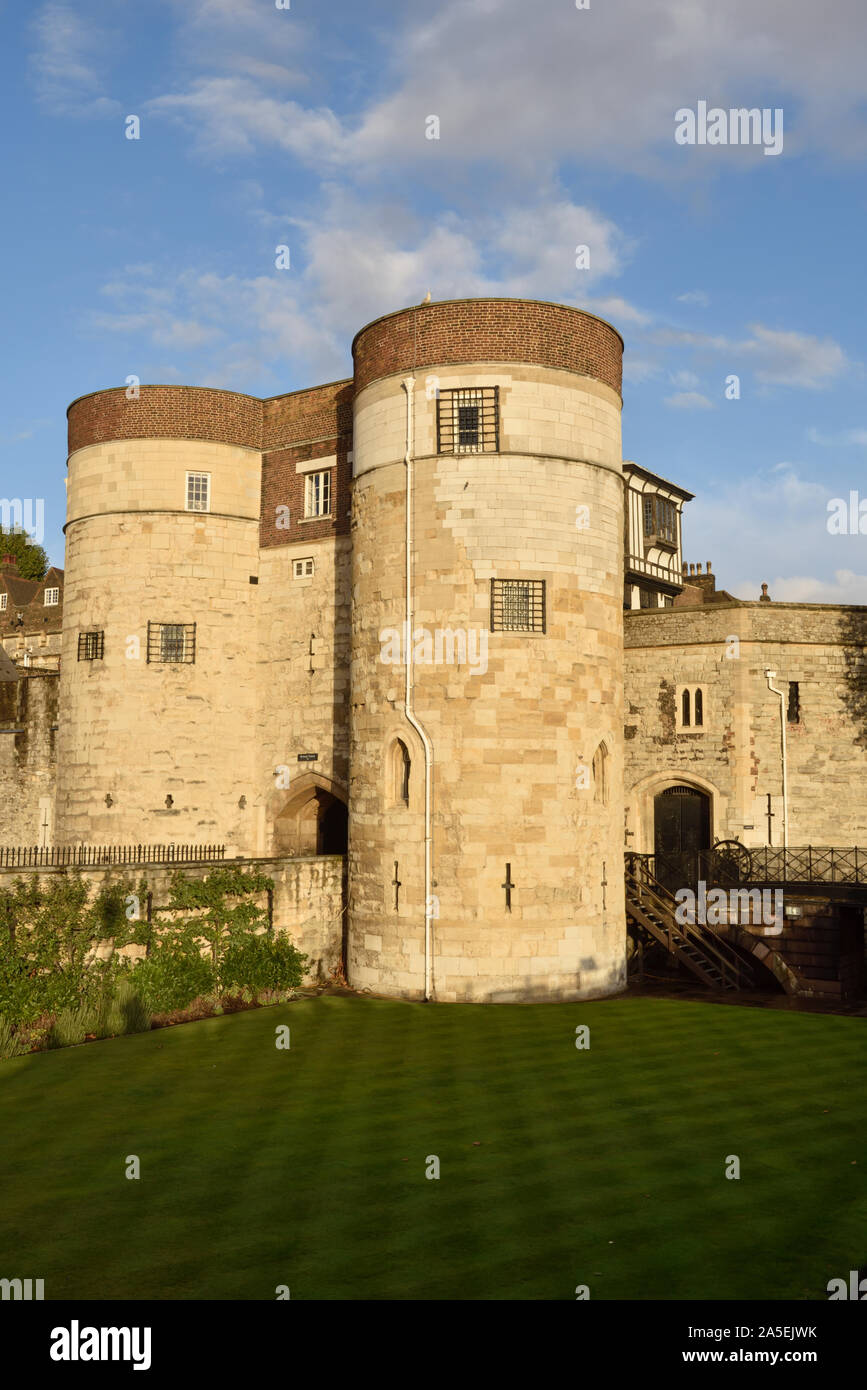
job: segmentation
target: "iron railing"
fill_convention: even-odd
[[[867,887],[867,848],[807,846],[786,848],[770,846],[746,847],[730,840],[712,849],[674,854],[641,855],[627,851],[625,863],[635,871],[637,860],[645,861],[647,872],[665,885],[694,886],[700,879],[709,885],[728,886],[740,884],[798,885],[845,884]]]
[[[189,845],[169,844],[165,845],[78,846],[58,847],[0,847],[0,868],[85,867],[92,867],[105,865],[176,864],[224,860],[225,845]]]

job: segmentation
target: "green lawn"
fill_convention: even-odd
[[[0,1276],[44,1278],[46,1298],[274,1299],[276,1285],[289,1285],[292,1299],[570,1299],[586,1283],[593,1299],[825,1299],[827,1281],[865,1263],[867,1240],[867,1053],[863,1020],[642,998],[559,1005],[497,1006],[433,1005],[328,996],[0,1063]],[[591,1025],[591,1050],[576,1051],[573,1032],[578,1023]],[[275,1029],[291,1026],[291,1050],[276,1050]],[[141,1159],[141,1180],[124,1177],[128,1153]],[[740,1157],[741,1180],[724,1179],[725,1159]],[[424,1177],[428,1154],[440,1159],[440,1180]]]

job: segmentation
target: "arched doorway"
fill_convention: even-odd
[[[317,853],[323,855],[346,855],[348,847],[348,809],[341,800],[331,797],[331,804],[321,808],[317,824]]]
[[[275,855],[305,856],[346,854],[348,835],[348,810],[341,798],[319,785],[309,783],[287,802],[274,821],[273,837],[273,851]]]
[[[711,832],[710,797],[692,786],[677,784],[664,789],[654,797],[654,846],[656,877],[671,891],[681,887],[695,887],[700,877],[700,854],[710,848]]]

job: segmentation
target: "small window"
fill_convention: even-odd
[[[293,573],[295,578],[307,577],[314,575],[314,562],[313,558],[303,558],[293,560]]]
[[[642,609],[653,609],[658,607],[657,592],[639,586],[639,607]]]
[[[0,611],[6,611],[8,604],[8,594],[4,593],[0,595]]]
[[[60,591],[56,586],[45,590],[44,595],[44,606],[54,606],[58,604]]]
[[[491,583],[491,631],[523,631],[544,633],[546,629],[546,585],[544,580],[494,579]]]
[[[696,685],[692,686],[683,686],[678,685],[675,689],[676,726],[679,731],[704,732],[707,723],[706,694],[705,687]]]
[[[398,739],[395,746],[393,771],[394,777],[394,798],[398,803],[408,806],[411,766],[409,751],[403,741]]]
[[[499,452],[499,388],[494,386],[440,390],[437,399],[437,453],[442,454],[476,452]]]
[[[305,483],[305,517],[309,518],[330,516],[331,510],[331,475],[329,471],[311,473],[306,476]]]
[[[608,763],[609,755],[606,745],[603,741],[598,747],[592,761],[592,772],[594,788],[594,801],[607,806],[609,800],[608,781]]]
[[[92,661],[104,658],[104,631],[94,631],[79,634],[78,641],[78,660]]]
[[[196,624],[169,624],[148,622],[147,660],[148,664],[158,663],[169,664],[192,664],[195,660],[195,642]]]
[[[186,476],[187,483],[186,504],[186,510],[197,512],[208,512],[210,501],[210,473],[188,472]]]
[[[788,685],[788,697],[787,722],[795,724],[800,723],[799,683],[790,681]]]

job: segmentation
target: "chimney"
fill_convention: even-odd
[[[0,564],[0,568],[5,569],[9,569],[17,571],[18,565],[17,558],[13,555],[7,554],[2,557],[2,564]]]
[[[690,585],[700,590],[702,595],[702,601],[707,601],[709,596],[715,592],[715,577],[711,569],[711,562],[706,562],[706,571],[702,570],[701,562],[684,565],[684,573],[685,581]]]

